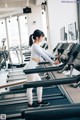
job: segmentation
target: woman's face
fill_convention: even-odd
[[[39,42],[43,42],[42,41],[44,37],[42,36],[39,37]]]

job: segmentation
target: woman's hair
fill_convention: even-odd
[[[40,38],[41,36],[44,37],[44,33],[40,30],[35,30],[33,34],[30,35],[29,40],[29,46],[32,46],[33,42],[33,39],[35,41],[37,36],[38,37]]]

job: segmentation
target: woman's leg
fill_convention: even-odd
[[[33,103],[33,98],[32,89],[34,88],[28,88],[27,91],[27,96],[28,102],[31,106]],[[27,82],[31,82],[35,80],[35,74],[29,74],[31,75],[27,75]]]
[[[42,100],[42,95],[43,87],[37,87],[37,92],[38,100],[38,104],[49,105],[49,102],[45,101]],[[41,81],[41,79],[39,75],[37,73],[35,79],[36,77],[36,81]]]
[[[40,87],[37,87],[37,92],[38,102],[41,102],[42,100],[42,89],[44,88]],[[35,81],[41,81],[41,79],[39,75],[40,74],[36,74],[35,79]]]
[[[28,102],[31,106],[33,103],[33,97],[32,92],[32,88],[28,88],[27,90],[27,94]]]

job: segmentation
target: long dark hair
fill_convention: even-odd
[[[44,37],[44,33],[40,30],[39,31],[38,29],[34,31],[34,33],[30,35],[29,40],[29,46],[32,46],[33,42],[33,39],[35,41],[37,36],[38,37],[40,38],[41,36]]]

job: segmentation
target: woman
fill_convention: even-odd
[[[52,54],[40,47],[39,43],[42,42],[43,36],[44,38],[44,33],[40,30],[35,30],[33,34],[31,35],[30,36],[29,41],[29,45],[32,46],[31,49],[31,57],[29,63],[25,65],[24,69],[35,69],[37,65],[40,61],[40,59],[41,57],[48,61],[52,64],[53,64],[53,62],[51,58],[55,58],[54,57]],[[38,87],[37,90],[38,102],[36,103],[33,102],[33,98],[32,91],[33,88],[28,88],[27,91],[28,105],[28,107],[37,107],[41,105],[42,104],[43,104],[47,105],[48,103],[44,101],[42,101],[42,87]],[[38,81],[39,80],[40,82],[41,79],[39,75],[35,73],[36,74],[31,74],[27,75],[27,82]]]

